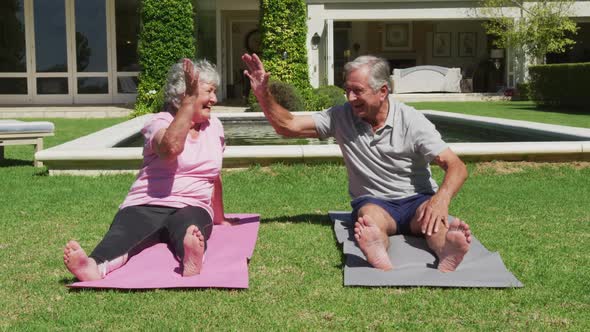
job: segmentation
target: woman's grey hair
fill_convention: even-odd
[[[183,67],[183,61],[173,64],[168,73],[164,92],[165,103],[177,109],[180,108],[181,100],[186,90],[185,77]],[[199,72],[199,81],[202,82],[214,85],[218,87],[220,83],[220,77],[214,65],[204,59],[193,61],[195,73]]]
[[[344,67],[345,75],[346,77],[353,71],[366,66],[369,68],[369,84],[373,91],[379,90],[383,85],[387,85],[388,91],[391,92],[392,90],[390,76],[390,71],[388,62],[385,59],[370,55],[363,55],[347,63]]]

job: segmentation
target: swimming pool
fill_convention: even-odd
[[[443,118],[430,117],[445,142],[450,143],[506,142],[544,142],[560,140],[565,141],[581,141],[585,138],[573,136],[569,137],[552,133],[542,132],[521,131],[497,126],[489,126],[479,123],[460,123]],[[232,146],[284,145],[313,145],[336,144],[335,139],[331,138],[321,140],[314,138],[288,138],[278,135],[266,119],[255,118],[257,119],[227,119],[223,120],[224,131],[227,145]],[[138,133],[127,139],[114,147],[143,147],[143,136]]]
[[[434,111],[421,111],[440,128],[453,151],[466,161],[511,160],[547,160],[551,161],[564,160],[590,160],[590,129],[493,118]],[[133,138],[138,139],[137,145],[141,146],[140,130],[151,115],[145,115],[116,125],[66,143],[36,153],[35,157],[47,166],[50,174],[80,174],[84,175],[117,172],[136,172],[142,162],[142,147],[127,147]],[[228,145],[224,153],[224,168],[243,167],[255,164],[266,165],[277,162],[288,163],[342,162],[342,157],[339,147],[335,144],[316,144],[297,140],[294,144],[264,145]],[[230,122],[266,122],[262,114],[250,113],[237,114],[233,113],[219,114],[216,115],[226,123],[226,133]],[[462,136],[466,132],[476,138],[470,142],[452,140],[445,132],[444,127],[459,128]],[[503,137],[507,134],[512,136],[516,135],[516,140],[506,141]],[[495,141],[488,141],[490,132],[495,136]],[[269,126],[267,131],[275,132]]]

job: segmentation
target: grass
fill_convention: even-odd
[[[256,249],[250,265],[250,289],[236,290],[71,291],[64,286],[74,280],[62,264],[62,249],[67,240],[75,237],[89,251],[103,236],[134,178],[130,175],[92,177],[48,176],[31,166],[32,147],[7,147],[7,161],[0,165],[2,228],[0,243],[0,330],[345,330],[561,330],[584,331],[590,328],[590,222],[589,163],[542,164],[538,163],[495,163],[468,164],[470,178],[452,204],[451,212],[469,222],[475,235],[489,250],[500,252],[505,264],[526,287],[518,289],[490,289],[388,288],[343,287],[343,255],[335,240],[327,211],[349,209],[345,168],[335,165],[253,167],[248,169],[223,171],[226,212],[253,212],[261,214],[262,220]],[[57,136],[46,140],[48,147],[125,119],[87,120],[51,119],[58,129]],[[442,172],[435,166],[434,175],[440,183]]]
[[[579,127],[590,128],[590,111],[582,112],[576,112],[561,110],[539,110],[533,102],[525,101],[488,101],[486,102],[425,102],[407,103],[419,109],[443,111],[473,115],[494,117],[517,120],[521,120],[561,125]]]
[[[590,177],[590,164],[519,164],[491,163],[469,165],[471,177],[453,203],[452,212],[470,223],[475,234],[486,247],[501,254],[506,265],[526,286],[521,289],[360,288],[343,287],[343,257],[333,235],[326,211],[348,209],[345,169],[336,165],[258,167],[224,173],[226,211],[231,212],[256,212],[263,216],[255,254],[250,264],[250,288],[246,290],[161,290],[138,292],[104,291],[69,291],[64,285],[73,281],[61,260],[62,246],[71,238],[77,238],[87,250],[96,245],[108,227],[133,178],[128,175],[94,177],[36,176],[32,166],[0,167],[0,173],[5,189],[0,194],[3,218],[0,239],[1,284],[0,291],[0,330],[107,329],[111,330],[178,329],[213,330],[355,330],[366,329],[387,330],[396,328],[426,330],[587,330],[590,326],[590,257],[587,253],[590,235],[589,186],[579,185]],[[442,173],[437,170],[435,175],[440,180]]]

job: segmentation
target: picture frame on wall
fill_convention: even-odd
[[[393,22],[391,23],[385,23],[383,31],[382,46],[383,50],[387,51],[396,50],[394,51],[403,50],[412,50],[412,22]]]
[[[451,57],[451,32],[435,32],[433,36],[432,57]]]
[[[458,55],[461,57],[472,57],[476,56],[477,46],[477,32],[458,32]]]

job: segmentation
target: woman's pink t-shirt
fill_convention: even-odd
[[[196,206],[205,208],[213,219],[213,211],[211,203],[214,182],[220,174],[225,143],[223,127],[219,119],[213,117],[207,122],[201,124],[198,137],[194,138],[187,136],[183,152],[174,159],[166,160],[159,157],[154,150],[153,141],[155,134],[163,128],[167,128],[173,120],[173,115],[167,112],[161,112],[156,114],[149,120],[141,131],[144,136],[143,163],[136,180],[131,187],[127,196],[119,208],[146,204],[180,208],[188,206]]]

